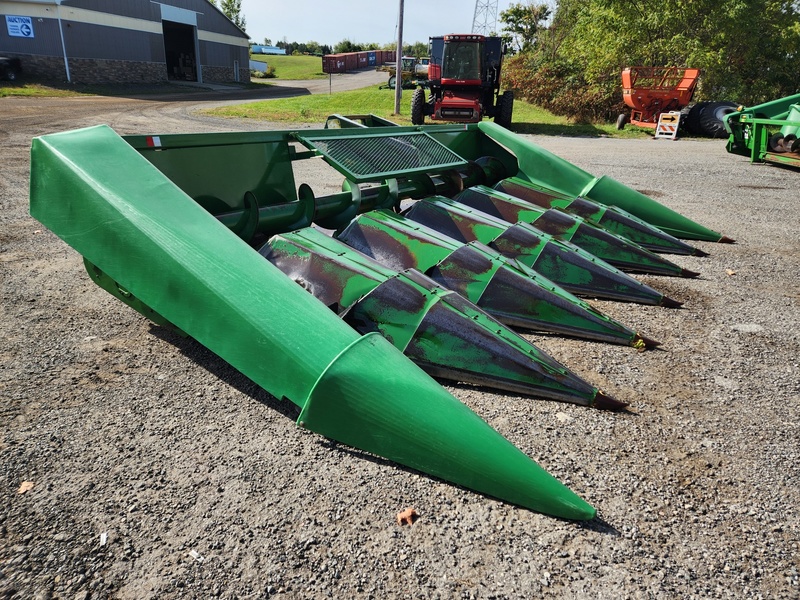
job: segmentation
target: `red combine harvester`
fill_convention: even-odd
[[[426,116],[437,121],[466,122],[477,122],[486,117],[493,117],[496,123],[508,127],[511,122],[513,107],[513,94],[510,90],[500,94],[501,65],[505,50],[501,38],[470,34],[452,34],[429,38],[430,61],[428,72],[430,96],[427,100],[423,87],[414,91],[411,104],[411,116],[413,125],[423,125]]]
[[[620,114],[617,121],[617,129],[623,129],[626,122],[643,127],[656,128],[661,113],[679,111],[690,103],[700,74],[700,69],[671,67],[639,67],[626,67],[622,72],[623,99],[626,105],[632,109],[630,115]]]

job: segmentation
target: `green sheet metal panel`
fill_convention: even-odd
[[[578,167],[523,138],[493,123],[482,122],[477,124],[482,132],[507,148],[515,154],[519,162],[519,177],[544,184],[559,192],[573,196],[582,196],[604,204],[618,206],[667,232],[679,238],[720,241],[723,236],[662,205],[648,197],[606,176],[595,177]]]

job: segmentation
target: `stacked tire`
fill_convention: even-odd
[[[685,108],[681,111],[682,115],[681,124],[688,134],[702,137],[721,138],[727,138],[729,134],[725,129],[723,120],[726,115],[736,111],[738,104],[730,101],[721,101],[719,102],[700,102]]]

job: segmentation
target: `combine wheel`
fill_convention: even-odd
[[[495,109],[495,113],[494,122],[508,129],[511,124],[513,109],[513,91],[505,91],[498,99]]]
[[[701,112],[699,119],[700,129],[706,135],[713,138],[728,138],[728,133],[724,126],[723,120],[726,115],[736,111],[738,104],[728,101],[708,103]]]
[[[628,118],[627,114],[620,114],[617,119],[616,124],[616,129],[619,130],[623,130],[628,120]]]
[[[411,120],[413,125],[423,125],[425,117],[424,113],[425,97],[424,89],[418,87],[413,94],[411,104]]]
[[[391,75],[393,76],[390,76],[388,81],[388,85],[390,89],[395,89],[396,83],[396,79],[397,79],[395,75]]]

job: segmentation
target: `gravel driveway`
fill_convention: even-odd
[[[30,137],[105,122],[122,134],[267,129],[269,124],[208,118],[195,111],[228,99],[0,98],[0,280],[1,284],[0,411],[0,598],[210,598],[800,598],[800,476],[800,285],[800,172],[749,163],[724,151],[724,142],[533,137],[534,141],[595,174],[608,174],[739,242],[734,245],[697,243],[710,257],[673,257],[681,266],[703,273],[699,279],[640,278],[686,305],[679,310],[597,301],[597,308],[663,343],[662,350],[643,353],[611,345],[540,336],[528,337],[589,381],[631,404],[629,414],[617,414],[460,386],[447,388],[520,448],[600,510],[598,519],[588,523],[565,522],[508,505],[349,449],[298,428],[280,403],[198,344],[152,325],[90,282],[76,253],[27,215]],[[412,527],[398,527],[395,514],[413,505],[421,517]],[[297,180],[334,187],[340,184],[304,171]],[[18,494],[24,481],[34,485]]]

